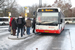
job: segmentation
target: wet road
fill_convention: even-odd
[[[36,35],[35,34],[24,39],[22,40],[24,41],[22,41],[16,45],[16,43],[14,46],[10,47],[7,49],[4,50],[75,50],[75,44],[74,46],[75,42],[75,30],[74,32],[75,28],[75,24],[68,24],[70,25],[66,25],[64,31],[61,31],[63,32],[59,35],[56,35],[52,34],[54,35],[50,34],[44,34],[38,35],[40,34]],[[14,39],[13,41],[15,41]],[[19,41],[20,41],[20,40],[19,39]],[[13,43],[13,42],[12,41],[12,43]]]
[[[54,35],[50,34],[46,34],[38,35],[34,35],[27,39],[17,45],[16,45],[9,49],[10,50],[36,50],[36,48],[39,50],[72,50],[72,44],[71,37],[69,31],[70,31],[68,27],[67,29],[67,24],[64,31],[61,31],[63,32],[59,35],[56,35],[52,34]],[[69,25],[68,24],[68,26],[69,26]]]
[[[0,26],[0,38],[1,38],[10,34],[10,32],[8,32],[8,30],[9,26],[7,25],[2,25],[4,26]]]
[[[36,35],[30,36],[33,38],[29,38],[22,42],[17,45],[16,45],[9,49],[10,50],[36,50],[37,47],[38,49],[39,50],[71,50],[72,49],[71,46],[72,48],[70,38],[69,31],[70,30],[66,29],[59,35],[55,35],[49,34],[40,35]]]
[[[71,41],[72,46],[72,50],[75,50],[75,24],[68,24],[70,25],[67,24],[65,28],[65,29],[69,29],[70,33]]]

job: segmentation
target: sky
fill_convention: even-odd
[[[22,6],[31,6],[37,4],[38,5],[39,4],[39,0],[17,0],[17,3]],[[53,4],[55,0],[42,0],[42,5],[45,3],[47,3],[47,5],[52,5]],[[72,7],[75,7],[75,0],[71,0]],[[66,0],[66,1],[67,1],[68,0]]]

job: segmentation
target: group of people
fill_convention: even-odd
[[[26,31],[28,36],[29,34],[30,36],[30,28],[32,25],[30,17],[29,19],[28,17],[26,21],[25,22],[25,18],[20,15],[19,16],[16,21],[15,18],[16,17],[11,17],[10,20],[9,24],[11,28],[11,35],[16,36],[16,29],[17,31],[17,39],[19,37],[20,29],[21,31],[21,36],[22,38],[24,34],[25,36],[24,30],[25,32],[25,25],[27,27]]]

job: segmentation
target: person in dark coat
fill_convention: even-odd
[[[34,17],[32,26],[33,30],[33,33],[35,33],[35,24],[36,22]]]
[[[18,27],[17,32],[17,39],[18,37],[21,29],[21,37],[23,37],[24,30],[25,20],[24,19],[20,14],[17,20],[17,29]]]
[[[13,17],[13,19],[11,23],[12,25],[13,34],[15,37],[17,26],[17,24],[15,20],[15,17]]]

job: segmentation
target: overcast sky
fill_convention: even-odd
[[[31,6],[35,4],[39,4],[39,0],[17,0],[18,2],[17,3],[22,6]],[[47,3],[47,5],[50,4],[50,5],[53,4],[55,0],[42,0],[42,4]],[[75,7],[75,0],[71,0],[72,7]],[[66,0],[66,1],[67,1],[68,0]]]

